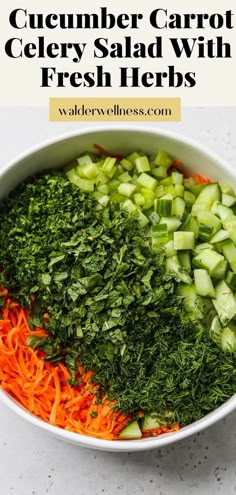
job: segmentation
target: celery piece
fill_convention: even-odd
[[[98,186],[97,187],[97,191],[98,191],[103,194],[108,195],[110,191],[109,185],[107,184],[103,184]]]
[[[102,168],[103,172],[107,175],[110,174],[113,170],[116,163],[116,158],[107,157],[104,161],[103,166],[102,164]]]
[[[84,155],[80,157],[77,160],[77,161],[79,165],[84,164],[91,164],[93,163],[91,157],[88,155]]]
[[[140,157],[140,154],[137,152],[133,152],[127,156],[126,159],[127,161],[131,162],[131,164],[135,165],[135,160]]]
[[[134,196],[134,200],[136,205],[139,206],[143,206],[145,204],[145,200],[144,196],[140,193],[135,193]]]
[[[76,185],[82,190],[88,192],[93,192],[94,190],[94,182],[92,180],[86,179],[85,179],[78,177],[78,179]]]
[[[137,180],[138,184],[139,184],[143,187],[145,187],[145,188],[153,191],[157,185],[157,183],[156,179],[155,179],[146,173],[141,173]]]
[[[135,159],[135,163],[136,167],[138,173],[141,174],[144,172],[150,171],[151,169],[148,158],[147,156],[139,156],[139,157]]]
[[[100,193],[101,192],[97,191],[93,194],[96,200],[97,200],[99,204],[105,207],[106,207],[110,200],[110,197],[108,195]]]
[[[172,172],[172,180],[174,185],[182,185],[183,183],[183,175],[177,172]]]
[[[86,178],[91,179],[97,177],[99,173],[99,169],[98,169],[97,165],[91,162],[92,163],[83,164],[82,167],[80,166],[78,166],[77,169],[79,175],[80,175],[79,172],[80,167],[83,168],[82,169],[83,177]]]
[[[128,172],[127,171],[123,173],[116,178],[121,182],[124,183],[130,182],[132,179],[132,178]]]
[[[158,167],[153,169],[152,168],[152,173],[155,177],[160,178],[162,179],[167,177],[167,169],[164,167]]]
[[[120,163],[121,163],[121,164],[125,170],[129,171],[133,170],[134,166],[134,164],[130,161],[127,159],[122,159]]]
[[[174,190],[175,188],[174,193],[174,197],[181,197],[183,198],[185,190],[183,185],[180,185],[176,184]]]
[[[167,168],[168,169],[173,162],[173,159],[169,156],[167,152],[160,150],[156,156],[155,160],[154,161],[155,165],[156,165]]]
[[[136,186],[132,184],[126,183],[121,183],[118,188],[118,193],[123,194],[125,196],[130,197],[134,192],[136,188]]]

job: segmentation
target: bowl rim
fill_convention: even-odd
[[[23,407],[6,392],[0,388],[0,400],[3,403],[19,416],[34,425],[46,431],[56,437],[81,446],[106,451],[126,452],[148,450],[163,447],[184,439],[214,424],[236,409],[236,394],[219,407],[199,420],[185,427],[174,433],[164,434],[159,437],[136,440],[105,440],[68,431],[52,425],[40,419],[33,415]],[[125,125],[119,124],[104,124],[95,127],[95,125],[67,132],[43,141],[39,144],[30,147],[25,151],[17,155],[14,159],[7,162],[0,170],[0,180],[8,170],[12,169],[18,163],[41,151],[43,149],[64,141],[77,137],[96,133],[113,132],[133,132],[151,134],[172,139],[185,146],[192,147],[216,162],[219,169],[225,169],[232,176],[236,177],[236,171],[230,166],[226,160],[222,158],[216,153],[206,146],[199,143],[195,140],[177,132],[166,130],[152,126],[146,126],[134,124]]]

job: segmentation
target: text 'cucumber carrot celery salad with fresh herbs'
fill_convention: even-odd
[[[200,176],[187,177],[182,164],[174,160],[163,150],[150,157],[141,152],[133,152],[125,157],[111,155],[97,145],[95,153],[84,153],[74,162],[59,170],[50,170],[29,178],[8,195],[0,204],[0,294],[1,298],[0,335],[0,386],[30,412],[45,421],[67,430],[107,440],[138,439],[175,431],[199,419],[228,400],[236,391],[236,197],[231,187]]]

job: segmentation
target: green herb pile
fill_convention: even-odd
[[[22,184],[1,203],[0,214],[0,265],[3,270],[0,275],[0,283],[9,289],[11,296],[25,306],[31,306],[31,325],[43,325],[43,315],[46,311],[50,316],[47,327],[50,337],[43,339],[32,338],[30,344],[45,351],[50,361],[63,360],[72,373],[75,382],[78,359],[86,369],[93,369],[96,373],[96,378],[110,398],[117,400],[117,407],[127,413],[147,412],[156,411],[184,425],[196,420],[228,399],[236,390],[236,354],[225,354],[213,343],[208,334],[208,327],[186,315],[180,298],[175,293],[177,282],[173,275],[165,272],[164,254],[161,248],[152,252],[148,235],[134,218],[114,207],[98,209],[97,204],[91,195],[82,192],[59,172],[49,172]],[[32,294],[36,298],[32,306]]]

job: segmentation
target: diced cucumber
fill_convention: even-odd
[[[190,232],[193,232],[195,235],[196,238],[198,236],[199,226],[198,220],[191,215],[190,216],[187,223],[186,223],[184,227],[182,223],[182,230]]]
[[[204,269],[195,269],[194,272],[194,277],[196,289],[196,293],[201,296],[203,297],[214,298],[215,296],[215,290],[208,272]]]
[[[154,248],[155,246],[157,247],[161,245],[166,244],[169,240],[168,229],[166,224],[161,224],[163,225],[157,224],[159,225],[152,225],[151,229],[152,245]]]
[[[192,206],[195,202],[196,198],[194,194],[193,193],[189,191],[185,191],[184,194],[184,200],[187,205],[188,206]]]
[[[166,424],[167,423],[163,421],[157,413],[152,413],[148,415],[146,415],[144,416],[141,423],[141,430],[143,431],[147,431],[162,427],[162,426]]]
[[[228,194],[222,193],[222,204],[226,206],[230,207],[234,206],[236,202],[236,198],[233,196]]]
[[[209,334],[213,341],[221,346],[222,331],[223,331],[220,321],[218,316],[216,315],[213,319],[211,324]]]
[[[124,428],[119,434],[119,438],[122,439],[139,439],[142,437],[142,433],[138,423],[137,421],[133,421],[126,426]]]
[[[219,184],[220,183],[212,183],[204,186],[204,187],[199,194],[194,204],[197,205],[204,205],[204,208],[202,208],[202,211],[210,211],[210,210],[212,206],[215,201],[221,201],[221,190]]]
[[[198,238],[206,242],[210,240],[213,234],[214,230],[212,226],[207,225],[200,223],[199,226],[198,234]]]
[[[166,224],[169,232],[173,232],[177,230],[180,226],[181,225],[181,221],[176,217],[162,217],[160,221],[160,224]]]
[[[200,251],[206,250],[204,249],[209,249],[213,250],[214,249],[212,245],[208,243],[203,243],[196,245],[196,246],[193,251],[193,254],[196,256],[202,252]]]
[[[179,285],[177,289],[177,293],[179,296],[184,298],[183,303],[185,309],[188,313],[192,313],[195,318],[197,319],[201,319],[203,318],[203,314],[201,306],[201,297],[196,294],[196,288],[194,284],[188,285],[184,284],[186,285]]]
[[[226,281],[229,286],[232,290],[234,293],[236,290],[236,272],[229,271],[227,275]]]
[[[223,329],[223,330],[221,338],[221,344],[223,351],[227,352],[231,352],[231,353],[236,351],[236,333],[233,329],[228,326]]]
[[[176,275],[177,279],[187,284],[191,284],[192,283],[192,279],[191,278],[188,274],[181,266],[179,260],[177,256],[171,256],[173,257],[168,257],[166,260],[166,271],[168,271],[172,272]]]
[[[211,275],[213,279],[220,280],[224,280],[226,277],[228,270],[228,264],[227,260],[225,260],[221,262],[217,268],[217,269],[214,270]]]
[[[212,206],[210,212],[219,217],[220,216],[219,214],[219,210],[218,208],[221,203],[219,201],[215,201]]]
[[[152,211],[152,212],[149,216],[149,218],[150,220],[153,225],[157,225],[159,223],[160,219],[160,217],[156,211]]]
[[[166,244],[165,244],[164,248],[165,246],[165,253],[167,257],[171,257],[176,255],[176,250],[175,252],[173,240],[170,241]]]
[[[225,183],[219,182],[220,188],[221,188],[222,194],[228,194],[234,196],[234,192],[231,186],[230,185]]]
[[[174,249],[178,251],[181,250],[190,250],[194,248],[195,246],[195,236],[193,232],[177,231],[179,232],[174,232]]]
[[[233,272],[236,272],[236,248],[233,242],[234,241],[228,240],[226,241],[225,241],[222,247],[222,250],[225,257],[228,261]]]
[[[222,226],[220,219],[215,215],[211,212],[205,211],[207,212],[199,212],[197,216],[198,220],[200,224],[206,225],[213,228],[213,234],[220,230]]]
[[[221,322],[222,326],[226,326],[236,314],[236,303],[234,295],[232,291],[225,281],[221,281],[215,288],[215,292],[216,298],[212,301]]]
[[[224,227],[225,228],[226,228],[224,223],[227,218],[233,216],[233,211],[228,207],[220,203],[218,206],[219,215],[221,220],[222,220]]]
[[[234,215],[230,216],[228,216],[224,222],[224,226],[225,230],[227,230],[229,234],[229,236],[236,245],[236,216]]]
[[[210,276],[219,266],[222,261],[224,261],[224,257],[213,250],[211,249],[205,249],[201,251],[201,253],[192,260],[193,265],[198,268],[203,268],[209,271]]]
[[[183,268],[189,272],[190,270],[191,272],[191,261],[190,252],[188,251],[184,252],[179,252],[178,255],[179,260]],[[175,251],[174,255],[176,253]],[[173,245],[174,247],[174,242]]]
[[[229,235],[227,231],[222,229],[215,234],[213,236],[210,240],[210,243],[213,244],[220,242],[221,242],[228,239],[229,237]]]
[[[161,215],[159,216],[164,216],[168,217],[171,216],[172,212],[173,201],[173,197],[171,195],[167,194],[168,195],[165,195],[160,199],[157,200],[157,212]]]

